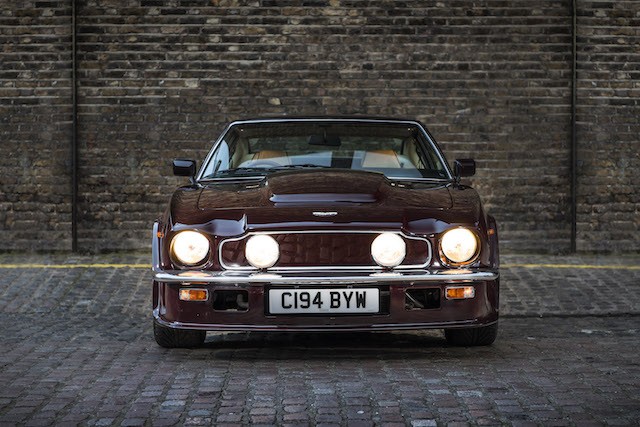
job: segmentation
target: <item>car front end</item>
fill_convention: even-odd
[[[189,169],[193,183],[176,191],[167,212],[153,226],[153,311],[157,342],[167,347],[196,346],[204,340],[204,331],[371,331],[442,328],[452,344],[473,345],[490,344],[495,338],[499,313],[499,262],[496,220],[484,213],[476,191],[459,183],[460,177],[471,174],[476,166],[458,161],[452,174],[432,138],[418,122],[404,121],[331,119],[326,121],[248,121],[231,124],[216,143],[197,177],[189,164],[178,165]],[[225,162],[237,154],[235,173],[219,172],[221,161],[216,159],[224,142],[228,145]],[[431,176],[414,176],[408,162],[433,162]],[[294,152],[295,126],[301,127],[310,149]],[[379,145],[403,139],[392,156]],[[430,161],[417,151],[434,150]],[[360,150],[363,139],[374,146],[369,150]],[[231,131],[236,133],[235,147],[229,144]],[[245,151],[237,155],[239,144],[246,144]],[[421,159],[412,161],[413,148]],[[385,137],[367,137],[368,133]],[[411,148],[411,142],[422,147]]]

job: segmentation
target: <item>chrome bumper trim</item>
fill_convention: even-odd
[[[481,323],[474,319],[470,320],[450,321],[433,322],[425,323],[375,323],[368,325],[349,324],[341,325],[330,324],[324,325],[273,325],[251,324],[209,324],[195,323],[173,322],[165,321],[159,316],[157,312],[154,312],[154,318],[156,322],[163,326],[175,329],[184,329],[229,332],[323,332],[331,331],[332,332],[358,332],[381,331],[413,330],[434,329],[444,329],[478,327],[487,326],[497,323],[498,320],[486,323]]]
[[[493,271],[445,270],[446,271],[431,272],[424,270],[414,272],[390,273],[370,273],[355,272],[348,274],[343,272],[330,276],[323,274],[315,274],[311,272],[304,273],[300,272],[275,274],[270,273],[215,272],[203,271],[168,271],[154,270],[154,281],[169,283],[200,284],[205,283],[228,284],[267,284],[290,285],[323,285],[383,283],[412,282],[462,282],[491,281],[499,278],[499,272]]]

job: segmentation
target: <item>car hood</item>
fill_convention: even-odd
[[[442,184],[424,183],[403,183],[390,181],[382,174],[358,171],[314,171],[283,172],[270,175],[259,183],[253,182],[218,183],[201,189],[197,204],[200,210],[269,207],[302,207],[314,205],[318,207],[347,206],[367,206],[373,209],[373,205],[390,207],[429,207],[437,209],[449,209],[452,204],[450,193]]]
[[[222,180],[209,183],[203,187],[185,187],[175,192],[171,204],[171,221],[175,228],[197,225],[210,233],[222,236],[240,235],[249,230],[307,229],[327,228],[338,229],[401,229],[410,233],[426,234],[443,229],[450,223],[477,223],[480,210],[480,202],[474,190],[461,187],[454,187],[450,184],[424,181],[393,181],[378,173],[348,170],[315,170],[276,172],[261,180]]]

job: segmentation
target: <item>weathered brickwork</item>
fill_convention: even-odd
[[[178,179],[171,176],[169,159],[180,156],[202,159],[216,136],[228,120],[253,116],[356,114],[418,118],[428,125],[450,159],[472,156],[478,160],[478,175],[471,180],[499,222],[504,250],[557,252],[569,249],[570,204],[571,2],[451,1],[221,1],[78,1],[79,141],[80,145],[79,246],[86,251],[148,247],[150,223],[160,213]],[[1,223],[4,248],[40,249],[44,241],[56,249],[70,248],[69,190],[71,0],[32,2],[3,9],[0,27],[3,47],[0,81],[2,117]],[[638,193],[630,181],[638,158],[635,136],[638,132],[637,75],[637,5],[632,2],[587,3],[579,12],[580,34],[580,183],[579,250],[639,250]],[[608,188],[623,175],[617,197]],[[601,160],[603,150],[616,157],[611,164]],[[607,52],[608,43],[615,44],[620,53]],[[39,33],[26,42],[23,33]],[[609,80],[609,70],[622,73]]]
[[[71,50],[70,3],[66,1],[50,1],[42,2],[4,1],[0,8],[0,247],[4,249],[32,249],[36,250],[69,249],[71,244],[70,228],[71,220],[70,196],[71,190],[70,159],[71,113]]]
[[[638,186],[640,172],[640,2],[599,1],[583,3],[578,15],[579,29],[579,68],[578,104],[579,174],[578,249],[623,251],[640,248],[640,193]]]

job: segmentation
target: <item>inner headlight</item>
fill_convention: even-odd
[[[208,255],[210,248],[209,240],[201,233],[194,231],[187,230],[179,232],[173,237],[171,245],[171,252],[180,263],[187,265],[195,265],[201,263]]]
[[[254,235],[248,239],[245,248],[245,256],[249,263],[256,268],[263,269],[271,267],[278,261],[280,253],[279,252],[279,246],[276,240],[272,237],[268,235]]]
[[[443,262],[447,263],[460,264],[468,263],[474,259],[477,254],[478,248],[478,241],[476,236],[471,230],[464,228],[457,228],[445,232],[440,241],[441,254],[444,256]]]
[[[392,233],[382,233],[375,238],[371,245],[371,253],[375,262],[381,266],[390,268],[400,265],[404,259],[406,254],[406,245],[403,239],[398,234]]]

